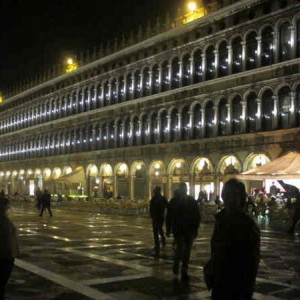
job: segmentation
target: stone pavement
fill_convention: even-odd
[[[183,284],[172,275],[172,239],[168,239],[166,247],[158,260],[152,256],[152,235],[149,217],[106,215],[89,212],[80,212],[60,207],[53,207],[54,218],[50,218],[46,212],[43,218],[39,217],[37,211],[30,205],[17,206],[13,204],[10,213],[12,219],[19,228],[22,253],[21,257],[16,260],[16,265],[7,288],[7,300],[37,300],[60,299],[65,300],[106,299],[135,300],[160,299],[210,299],[210,295],[205,286],[202,273],[202,269],[209,256],[209,245],[213,224],[202,224],[200,233],[194,245],[190,268],[191,281],[189,285]],[[261,261],[257,281],[256,292],[254,296],[256,300],[271,299],[300,299],[300,242],[299,235],[289,236],[277,229],[273,231],[271,225],[263,225],[262,230]]]

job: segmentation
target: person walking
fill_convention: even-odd
[[[300,219],[300,193],[298,192],[295,198],[295,202],[292,204],[294,211],[293,217],[292,218],[292,222],[291,226],[288,231],[289,234],[294,234],[295,229],[297,224]]]
[[[210,259],[204,268],[204,274],[207,287],[212,290],[212,300],[251,300],[254,291],[256,275],[258,270],[260,255],[260,230],[255,222],[244,210],[246,198],[245,188],[244,184],[235,179],[230,179],[224,185],[222,192],[222,198],[224,202],[224,209],[215,215],[216,219],[213,234],[211,240],[211,255]]]
[[[155,256],[158,257],[160,253],[160,241],[162,245],[164,248],[165,246],[165,241],[166,243],[163,227],[165,219],[165,216],[168,204],[167,198],[161,195],[161,187],[157,186],[154,189],[154,194],[150,202],[150,215],[152,219],[152,225],[154,241],[154,248]],[[160,240],[161,237],[161,242]]]
[[[180,183],[172,201],[168,208],[167,217],[167,226],[168,234],[172,231],[175,241],[175,252],[173,266],[173,272],[177,277],[181,266],[181,281],[189,281],[190,277],[188,273],[188,269],[191,253],[193,242],[197,235],[201,219],[199,208],[195,199],[187,194],[187,187],[186,183]]]
[[[42,192],[39,187],[38,187],[35,194],[37,208],[40,212],[41,208],[42,196]]]
[[[45,189],[41,197],[41,204],[40,217],[44,216],[43,215],[44,210],[47,209],[49,213],[50,217],[52,217],[51,204],[51,195],[47,189]]]
[[[19,248],[17,230],[16,228],[9,218],[7,214],[9,207],[9,200],[3,197],[0,202],[0,299],[3,300],[5,299],[5,288],[13,268],[14,264],[15,257],[19,256]]]

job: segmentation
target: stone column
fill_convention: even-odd
[[[130,183],[128,184],[130,184],[129,187],[129,196],[130,200],[134,200],[135,196],[134,183],[136,176],[134,175],[130,175],[129,178]]]
[[[232,108],[231,104],[226,104],[227,115],[226,122],[226,127],[225,125],[226,130],[226,134],[231,134],[232,132]]]
[[[256,67],[261,67],[261,63],[262,47],[262,43],[261,39],[262,40],[261,36],[257,36],[256,38],[257,42],[256,60],[257,64]]]
[[[161,143],[161,118],[159,117],[157,117],[157,121],[156,134],[156,141],[157,143]]]
[[[205,114],[205,109],[203,108],[200,109],[201,115],[201,124],[199,130],[199,137],[202,138],[205,136],[205,125],[206,121]]]
[[[256,131],[260,131],[262,128],[262,100],[261,98],[257,98],[256,100],[257,104],[257,112],[256,117],[257,115],[256,122]]]
[[[244,41],[241,42],[242,48],[242,71],[245,71],[246,69],[246,58],[247,60],[246,53],[246,42]]]
[[[228,75],[231,75],[232,73],[233,58],[232,47],[233,46],[229,45],[227,46],[228,52],[228,63],[227,61],[228,67]]]
[[[177,139],[179,142],[182,138],[182,115],[181,113],[177,113],[178,125],[177,123],[178,130],[177,135]]]
[[[202,63],[202,81],[205,81],[206,79],[206,55],[204,52],[202,55],[201,53]]]
[[[194,64],[194,57],[190,57],[189,59],[190,63],[190,75],[189,73],[190,77],[190,84],[193,84],[194,82],[195,71]]]
[[[133,73],[131,76],[131,93],[130,100],[134,99],[135,89],[135,77]]]
[[[144,75],[142,71],[139,75],[140,76],[139,85],[139,97],[141,97],[145,96],[143,92],[144,86]]]
[[[214,61],[215,67],[214,65],[215,69],[215,77],[216,79],[219,75],[219,52],[218,50],[214,50],[213,52],[215,56],[215,63]]]
[[[274,29],[273,38],[274,44],[273,48],[274,52],[274,62],[277,63],[279,62],[279,34],[277,30],[278,29]]]
[[[242,114],[241,125],[240,129],[241,127],[241,132],[244,133],[246,132],[246,123],[247,107],[247,102],[245,101],[241,101],[242,109]]]
[[[138,120],[138,130],[137,141],[137,145],[141,145],[141,135],[145,133],[142,133],[142,124],[141,120]]]
[[[158,91],[159,92],[161,92],[162,88],[161,90],[162,82],[162,70],[160,66],[158,69],[159,76],[158,77],[159,84]]]
[[[131,120],[129,123],[129,135],[128,140],[129,138],[128,142],[128,145],[131,146],[133,145],[133,123]]]
[[[117,103],[121,102],[119,98],[120,88],[120,84],[119,80],[116,80],[116,86],[115,95],[115,99],[116,103]]]
[[[167,115],[167,142],[170,142],[170,138],[171,124],[171,119],[170,115]]]
[[[292,25],[291,27],[290,25],[291,33],[291,48],[292,54],[291,52],[292,59],[296,58],[297,57],[296,52],[297,54],[297,33],[296,29],[294,25]]]
[[[178,61],[179,67],[179,87],[182,87],[183,83],[183,63],[182,61]]]
[[[213,127],[213,136],[217,136],[218,134],[219,118],[218,111],[219,113],[219,107],[217,106],[215,106],[213,107],[214,111],[214,120],[213,124],[214,122]]]
[[[126,101],[127,97],[128,90],[127,89],[127,75],[125,75],[124,78],[123,94],[123,101],[121,102]]]
[[[290,95],[291,100],[290,117],[290,125],[291,127],[295,127],[296,125],[296,113],[297,115],[296,106],[296,94],[295,92],[291,92]]]
[[[172,64],[168,64],[168,82],[169,90],[171,90],[172,86]]]
[[[278,96],[273,96],[274,102],[273,116],[272,129],[276,129],[278,128],[279,120],[278,111],[279,113],[279,101]]]
[[[188,111],[189,119],[188,133],[188,137],[189,139],[193,138],[193,131],[195,126],[194,121],[194,115],[192,110],[190,110]]]
[[[153,92],[153,73],[150,69],[149,74],[149,84],[148,82],[149,86],[149,94],[151,95]]]

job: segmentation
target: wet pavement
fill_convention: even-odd
[[[172,273],[172,238],[168,238],[166,247],[162,252],[159,259],[155,259],[152,254],[152,232],[149,218],[134,216],[104,215],[104,214],[73,210],[68,207],[53,207],[53,219],[45,211],[44,218],[39,217],[37,212],[32,205],[26,204],[21,207],[13,204],[10,213],[11,218],[19,229],[22,255],[18,258],[7,288],[7,300],[44,300],[53,299],[74,300],[97,299],[141,300],[156,299],[210,299],[210,294],[207,290],[203,278],[202,269],[209,256],[209,245],[213,224],[202,224],[199,235],[194,244],[190,267],[191,280],[189,284],[182,284]],[[254,299],[258,300],[269,299],[300,299],[300,240],[299,235],[289,236],[284,233],[285,228],[273,229],[270,225],[262,225],[261,260]]]

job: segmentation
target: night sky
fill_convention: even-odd
[[[122,33],[128,36],[130,30],[137,29],[140,24],[145,28],[149,20],[154,26],[157,15],[164,19],[166,15],[174,16],[183,0],[0,0],[1,5],[0,10],[0,91],[13,86],[26,79],[34,78],[36,74],[58,63],[62,63],[64,57],[97,47],[108,40],[112,41],[114,37],[121,37]]]

